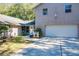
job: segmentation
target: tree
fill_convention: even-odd
[[[8,10],[11,6],[12,4],[11,4],[4,3],[0,4],[0,14],[5,14],[6,15]]]
[[[25,3],[27,4],[22,3],[10,4],[6,3],[4,4],[0,4],[0,14],[2,14],[14,17],[19,18],[23,20],[31,20],[35,19],[35,14],[33,12],[32,8],[36,5],[38,4],[29,3]]]
[[[8,26],[7,26],[0,24],[0,36],[3,32],[5,37],[5,32],[8,30]]]
[[[4,25],[0,25],[0,35],[3,31],[4,32],[8,30],[8,27]]]
[[[8,12],[4,12],[6,15],[11,16],[25,20],[31,20],[35,18],[35,14],[33,12],[32,7],[33,9],[33,4],[14,4],[6,11]]]

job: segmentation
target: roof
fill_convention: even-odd
[[[6,24],[19,25],[21,24],[19,23],[25,23],[27,22],[20,19],[9,16],[4,15],[0,14],[0,23]]]
[[[7,24],[7,23],[0,21],[0,24]]]
[[[35,20],[29,20],[31,21],[27,21],[26,23],[21,23],[20,22],[21,26],[26,26],[35,25]]]
[[[22,26],[34,25],[35,23],[35,21],[33,20],[27,21],[29,20],[24,21],[20,19],[9,16],[4,15],[0,14],[0,24],[9,24],[13,25]]]

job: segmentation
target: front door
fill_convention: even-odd
[[[29,35],[29,26],[22,26],[22,35],[24,36]]]
[[[27,26],[26,29],[26,35],[29,35],[29,26]]]

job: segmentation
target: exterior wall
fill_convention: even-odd
[[[29,33],[30,35],[33,34],[34,30],[34,25],[30,25],[29,28]]]
[[[18,36],[21,36],[22,35],[22,31],[21,26],[18,26]]]
[[[11,36],[18,36],[18,28],[12,28],[12,31]]]
[[[38,28],[42,28],[44,35],[45,33],[45,27],[48,25],[75,25],[79,24],[79,3],[71,3],[72,7],[72,9],[71,13],[65,13],[64,3],[44,3],[46,4],[42,4],[34,9],[36,15],[35,26],[36,28],[40,27]],[[43,7],[44,8],[48,8],[48,15],[43,15],[42,12]],[[55,18],[55,13],[57,15]]]
[[[9,35],[7,36],[14,36],[12,37],[19,36],[21,35],[21,26],[19,26],[11,25],[9,29],[7,34]]]
[[[79,36],[79,23],[78,25],[78,38]]]

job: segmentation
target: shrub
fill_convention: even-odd
[[[4,25],[1,25],[0,23],[0,34],[8,30],[8,26]]]
[[[38,28],[34,30],[36,31],[34,32],[39,32],[39,37],[42,37],[43,36],[42,31],[40,28]]]
[[[20,37],[15,37],[11,40],[14,42],[19,43],[23,43],[25,41],[21,38],[23,37],[18,36]]]

